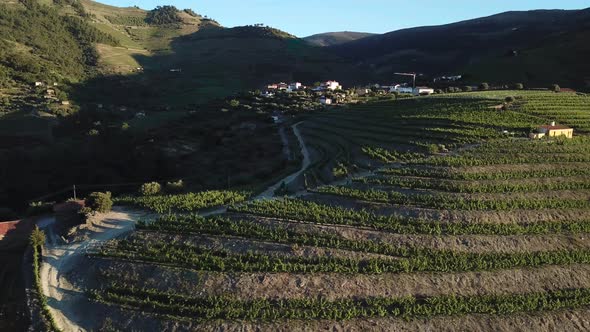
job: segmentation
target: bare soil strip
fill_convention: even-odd
[[[386,258],[391,257],[383,255],[344,250],[292,244],[284,244],[267,241],[261,241],[244,238],[227,236],[216,236],[184,234],[173,234],[139,231],[132,236],[148,243],[154,241],[162,241],[168,243],[174,242],[218,251],[223,250],[239,254],[246,254],[249,252],[290,257],[307,257],[311,258],[324,257],[347,258],[355,259]]]
[[[504,224],[526,224],[538,222],[555,221],[585,221],[590,220],[590,210],[580,209],[566,209],[519,210],[503,211],[473,211],[439,210],[415,207],[399,206],[387,204],[362,201],[350,198],[333,196],[332,195],[310,194],[303,197],[303,199],[331,206],[336,206],[349,209],[363,209],[378,215],[396,215],[434,220],[441,222],[497,223]]]
[[[418,319],[407,321],[399,319],[384,318],[368,319],[356,319],[339,322],[329,321],[287,321],[272,323],[226,322],[216,322],[200,325],[187,326],[187,328],[205,331],[242,332],[267,331],[284,332],[311,331],[392,331],[409,332],[422,331],[426,332],[437,331],[446,331],[451,332],[464,331],[524,332],[535,331],[539,332],[562,331],[574,332],[590,330],[590,309],[580,309],[578,310],[567,310],[552,312],[521,314],[506,316],[474,315],[468,315],[452,317],[438,317],[430,319]],[[176,323],[171,322],[162,326],[163,329],[175,327]]]
[[[164,291],[198,296],[215,295],[228,295],[245,300],[259,298],[282,299],[299,299],[319,296],[331,300],[345,298],[423,296],[428,296],[448,294],[465,295],[500,294],[514,294],[571,288],[590,288],[590,265],[548,266],[537,268],[512,269],[496,271],[453,273],[417,273],[409,274],[349,275],[334,273],[300,274],[280,273],[230,273],[202,272],[145,264],[138,264],[127,262],[103,261],[100,266],[101,274],[108,279],[130,282],[140,287],[152,288]]]
[[[506,236],[484,235],[415,235],[395,234],[350,226],[328,225],[289,221],[278,219],[251,216],[247,219],[271,227],[282,227],[298,233],[309,234],[326,234],[335,235],[349,240],[382,242],[402,247],[426,248],[440,250],[450,250],[462,252],[484,253],[491,252],[509,253],[585,249],[590,249],[590,234],[560,235],[524,235]]]

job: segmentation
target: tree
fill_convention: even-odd
[[[468,92],[472,91],[472,87],[470,86],[464,86],[460,89],[464,92]]]
[[[514,84],[513,88],[516,90],[522,90],[524,89],[524,85],[521,83],[518,83]]]
[[[481,83],[478,88],[480,89],[478,90],[489,90],[489,84],[484,82],[485,83]]]
[[[559,85],[557,84],[552,84],[550,88],[551,91],[556,92],[560,92],[560,90],[561,90]]]
[[[29,237],[31,246],[36,249],[37,248],[41,247],[45,244],[46,238],[45,233],[37,226],[36,225]]]
[[[515,98],[511,96],[507,96],[505,99],[506,104],[507,103],[511,103],[514,102]]]
[[[235,99],[233,99],[229,101],[230,106],[231,106],[235,108],[239,106],[240,105],[240,101]]]
[[[154,25],[161,25],[178,23],[182,22],[182,20],[178,13],[178,9],[173,6],[158,6],[149,12],[146,18],[146,23]]]
[[[144,183],[140,188],[140,193],[145,196],[155,195],[161,192],[161,186],[159,183],[155,182],[152,182],[148,183]]]
[[[111,211],[112,205],[113,205],[112,196],[110,192],[93,192],[87,197],[85,201],[85,205],[93,211],[104,213]]]

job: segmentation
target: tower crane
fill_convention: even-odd
[[[413,79],[413,84],[412,88],[414,88],[415,90],[416,84],[416,73],[395,73],[395,75],[406,76],[411,76]]]

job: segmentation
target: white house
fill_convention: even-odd
[[[44,85],[43,82],[35,82],[35,87],[43,86]]]
[[[426,87],[417,87],[413,89],[413,94],[417,96],[420,95],[429,95],[434,93],[434,89]]]
[[[291,91],[300,90],[298,89],[302,88],[302,83],[298,82],[293,82],[295,83],[290,83],[287,89],[288,92],[293,92]]]
[[[332,104],[332,100],[329,98],[324,97],[320,98],[320,103],[324,105],[330,105]]]
[[[329,81],[322,83],[320,86],[327,90],[333,90],[331,91],[343,89],[342,88],[342,86],[336,81]]]

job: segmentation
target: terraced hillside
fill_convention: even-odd
[[[84,328],[115,328],[246,331],[343,330],[478,330],[501,331],[526,330],[586,330],[590,323],[590,176],[590,138],[580,134],[570,140],[557,139],[532,141],[524,138],[531,128],[550,120],[547,114],[531,113],[535,104],[565,105],[565,100],[583,105],[585,96],[531,92],[505,91],[428,97],[360,105],[346,109],[334,109],[305,119],[301,126],[305,145],[315,152],[306,177],[317,176],[317,184],[334,180],[337,176],[320,178],[335,165],[345,180],[317,186],[307,181],[307,191],[295,197],[244,201],[242,196],[224,213],[207,217],[173,210],[137,224],[137,230],[127,238],[112,241],[91,251],[87,262],[91,272],[71,276],[71,283],[82,286],[88,297],[84,304]],[[516,99],[502,110],[496,106],[510,96]],[[566,113],[560,113],[560,121],[577,125]]]

